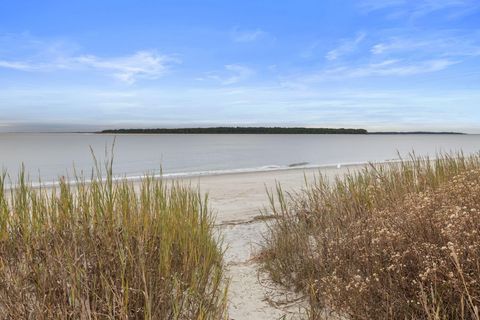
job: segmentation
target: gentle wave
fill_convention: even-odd
[[[191,178],[209,176],[214,176],[234,174],[255,173],[278,171],[291,171],[305,169],[337,168],[338,169],[346,167],[366,165],[371,163],[376,164],[398,162],[402,160],[398,159],[389,159],[387,160],[379,161],[357,162],[348,162],[325,164],[310,164],[306,162],[281,166],[282,165],[270,165],[258,167],[233,169],[196,171],[171,173],[147,173],[140,175],[134,175],[130,176],[122,175],[118,175],[113,178],[114,181],[120,181],[124,180],[131,181],[139,181],[146,176],[149,176],[155,178],[174,179]],[[36,187],[54,187],[59,185],[59,180],[38,183],[40,182],[30,182],[31,186]],[[66,181],[70,185],[74,185],[78,182],[73,179]],[[87,183],[91,182],[91,180],[83,180]]]

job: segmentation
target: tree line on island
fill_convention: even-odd
[[[200,128],[164,128],[142,129],[120,129],[104,130],[100,133],[114,133],[119,134],[123,133],[154,134],[366,134],[368,130],[360,129],[338,128],[316,128],[294,127],[207,127],[203,128],[199,127]]]
[[[369,132],[365,129],[343,128],[318,128],[296,127],[199,127],[195,128],[144,128],[122,129],[110,129],[97,132],[103,134],[462,134],[455,132],[428,132],[424,131],[406,132]]]

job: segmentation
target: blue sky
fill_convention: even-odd
[[[204,126],[217,125],[290,125],[340,127],[360,127],[372,130],[448,130],[480,132],[480,0],[427,0],[243,1],[158,1],[94,0],[71,1],[1,0],[0,5],[0,131],[49,130],[83,130],[116,127]]]

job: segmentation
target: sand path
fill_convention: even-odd
[[[303,304],[301,297],[292,292],[288,292],[272,284],[266,275],[259,270],[259,266],[253,259],[262,242],[262,234],[266,229],[265,221],[258,220],[262,209],[268,209],[268,199],[266,190],[274,190],[277,182],[281,182],[283,190],[300,190],[304,185],[305,177],[310,180],[319,170],[324,174],[331,177],[342,174],[349,170],[358,169],[358,165],[352,167],[312,169],[294,169],[290,170],[208,176],[193,178],[186,180],[193,185],[199,184],[202,192],[208,192],[210,204],[217,214],[216,223],[219,231],[223,235],[226,248],[226,257],[227,271],[231,281],[229,289],[229,316],[231,320],[291,319],[301,318],[303,313],[302,308]]]

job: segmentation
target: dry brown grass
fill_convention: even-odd
[[[305,292],[310,302],[310,317],[314,319],[336,315],[356,319],[479,319],[480,295],[480,159],[477,155],[469,157],[445,155],[436,160],[414,158],[399,164],[372,166],[360,172],[350,174],[331,183],[321,176],[301,193],[287,195],[279,187],[277,197],[271,197],[273,209],[279,218],[271,224],[264,253],[264,265],[275,281]]]
[[[110,164],[106,180],[100,179],[101,173],[96,174],[91,183],[79,178],[74,186],[61,181],[58,187],[53,189],[32,188],[22,173],[16,187],[10,191],[5,188],[5,176],[0,177],[0,319],[225,319],[226,291],[223,274],[222,252],[218,240],[213,233],[213,220],[205,199],[195,190],[176,184],[167,187],[163,181],[147,177],[142,179],[140,190],[135,190],[134,185],[127,181],[113,182]]]

